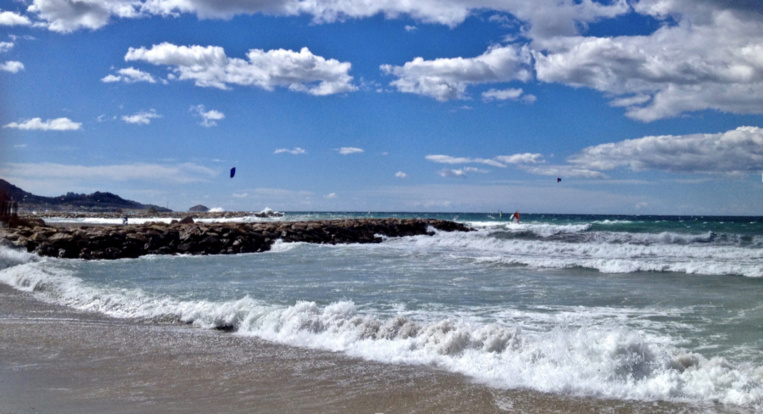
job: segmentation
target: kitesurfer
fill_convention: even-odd
[[[520,221],[520,215],[518,210],[513,214],[512,219],[512,221],[516,222],[514,223],[519,223]]]

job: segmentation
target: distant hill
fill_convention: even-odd
[[[40,211],[51,210],[55,211],[110,212],[115,212],[119,210],[147,210],[151,209],[158,212],[171,212],[172,210],[154,205],[123,199],[117,195],[107,192],[97,192],[90,194],[79,194],[70,192],[62,196],[50,197],[38,196],[23,190],[5,180],[0,179],[0,192],[5,192],[9,197],[18,202],[20,211]]]

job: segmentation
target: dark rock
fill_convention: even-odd
[[[182,224],[193,224],[194,222],[194,220],[192,216],[186,216],[182,218],[179,223]]]
[[[261,252],[269,250],[277,238],[289,242],[330,243],[381,243],[383,237],[399,237],[417,235],[431,235],[432,229],[447,231],[471,231],[460,223],[435,220],[363,219],[285,223],[259,223],[253,224],[231,223],[166,224],[156,223],[137,226],[74,226],[1,229],[2,243],[35,252],[40,255],[65,258],[102,259],[134,258],[147,254],[228,254]]]

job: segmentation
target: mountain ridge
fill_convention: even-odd
[[[18,203],[19,211],[42,211],[46,210],[65,211],[116,212],[122,210],[152,210],[158,212],[170,212],[173,210],[151,204],[145,204],[131,200],[127,200],[113,193],[96,191],[90,194],[81,194],[70,192],[60,196],[52,197],[39,196],[28,192],[0,178],[0,193],[6,193],[8,198]]]

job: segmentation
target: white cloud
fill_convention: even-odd
[[[303,48],[298,52],[281,49],[266,51],[252,48],[247,54],[247,59],[229,58],[222,47],[214,46],[177,46],[166,42],[149,48],[130,48],[125,56],[125,61],[143,61],[156,65],[164,65],[171,66],[178,80],[193,80],[196,86],[229,89],[231,85],[252,86],[271,91],[278,87],[319,96],[350,92],[358,89],[352,83],[352,77],[348,74],[352,64],[314,55],[307,48]]]
[[[296,155],[306,154],[305,150],[299,147],[296,147],[292,149],[281,148],[283,149],[277,149],[273,152],[276,154],[285,153]]]
[[[52,31],[66,33],[81,29],[97,29],[109,24],[112,16],[123,18],[134,18],[142,16],[140,9],[142,2],[138,0],[33,0],[27,11],[36,15],[41,19],[47,22],[47,28]]]
[[[324,198],[327,199],[333,199],[337,198],[337,194],[333,192],[325,195],[324,194]]]
[[[480,56],[473,58],[441,58],[428,61],[418,57],[402,66],[382,65],[381,70],[386,73],[398,77],[391,83],[399,92],[412,93],[432,97],[440,101],[466,98],[466,88],[470,85],[486,83],[507,82],[515,80],[527,81],[532,78],[531,58],[530,48],[514,45],[492,47]]]
[[[604,178],[609,177],[601,171],[609,171],[621,168],[626,168],[636,172],[647,171],[658,171],[670,173],[738,175],[763,172],[763,128],[755,127],[740,127],[733,130],[714,134],[697,134],[678,136],[651,136],[611,143],[602,144],[585,148],[578,153],[568,158],[566,165],[537,165],[523,164],[519,167],[532,174],[561,177]]]
[[[126,116],[122,116],[121,119],[125,122],[131,124],[146,125],[150,124],[151,120],[154,119],[162,118],[162,116],[156,113],[155,109],[151,109],[151,110],[147,112],[143,111],[132,115]]]
[[[452,169],[444,168],[439,171],[438,174],[443,177],[450,178],[464,178],[466,177],[466,173],[467,172],[462,169]]]
[[[248,197],[248,193],[234,193],[231,195],[235,198],[246,198]]]
[[[5,128],[10,128],[24,130],[58,131],[69,131],[81,129],[81,123],[74,122],[67,118],[63,117],[62,118],[50,119],[42,122],[41,118],[34,118],[23,121],[21,123],[13,122],[3,126]]]
[[[0,11],[0,26],[28,26],[32,24],[30,20],[25,16],[20,15],[16,13],[8,11]]]
[[[521,165],[520,168],[525,171],[532,174],[565,178],[571,177],[582,178],[593,178],[598,179],[607,178],[608,176],[602,172],[574,165],[543,165],[541,166]]]
[[[443,101],[468,98],[468,88],[473,85],[536,80],[598,90],[633,119],[647,122],[707,109],[740,114],[763,114],[763,13],[758,2],[751,0],[581,0],[480,0],[424,1],[392,0],[379,2],[343,0],[225,0],[32,0],[26,14],[47,23],[49,30],[65,32],[82,29],[98,29],[116,18],[135,18],[153,15],[170,16],[193,14],[201,18],[228,18],[238,15],[259,13],[282,16],[312,16],[316,24],[382,15],[388,18],[408,17],[420,22],[456,26],[472,15],[489,12],[491,21],[508,22],[519,31],[512,37],[512,44],[492,46],[478,57],[449,57],[380,66],[383,72],[395,77],[391,83],[398,91],[423,95]],[[306,49],[299,52],[250,50],[245,59],[228,58],[221,47],[180,46],[166,44],[130,50],[125,59],[171,66],[174,79],[190,80],[199,86],[228,89],[237,84],[272,90],[278,86],[315,95],[343,93],[357,90],[349,74],[350,64],[315,56]],[[640,35],[599,38],[585,35],[589,24],[626,15],[631,12],[657,20],[654,33]],[[518,99],[532,102],[533,95],[513,96],[515,89],[499,86],[484,93],[483,100]],[[10,12],[1,12],[0,22],[33,23],[29,18]]]
[[[634,119],[647,122],[679,115],[683,113],[711,109],[735,113],[763,113],[763,23],[763,14],[743,14],[722,9],[719,3],[704,1],[703,7],[696,7],[694,3],[681,0],[665,1],[644,1],[637,3],[636,10],[658,16],[672,15],[679,24],[663,26],[649,36],[625,36],[609,38],[600,38],[576,36],[555,39],[545,43],[546,50],[534,52],[537,77],[544,82],[555,82],[577,87],[588,87],[615,96],[612,105],[626,107],[626,115]]]
[[[124,68],[117,71],[118,75],[110,74],[100,80],[103,82],[109,83],[116,82],[132,83],[141,82],[156,83],[156,81],[152,75],[146,72],[136,69],[133,66],[128,68]]]
[[[407,174],[401,171],[398,171],[395,175],[396,178],[406,178],[407,176]]]
[[[343,147],[336,150],[340,153],[338,154],[346,155],[358,153],[363,153],[364,151],[363,149],[354,147]]]
[[[495,160],[505,163],[512,164],[534,164],[541,163],[545,162],[542,154],[536,153],[523,153],[521,154],[516,154],[505,156],[499,156],[495,157]]]
[[[471,167],[465,167],[458,169],[451,169],[445,168],[438,171],[438,174],[443,177],[450,178],[466,178],[468,173],[478,173],[485,174],[489,172],[489,171],[482,169]]]
[[[12,73],[17,73],[22,70],[24,70],[24,67],[23,63],[16,61],[8,61],[0,63],[0,71],[4,71]]]
[[[499,2],[492,0],[460,0],[446,1],[426,0],[422,1],[394,0],[380,2],[344,0],[315,0],[311,1],[289,0],[231,0],[223,2],[211,0],[34,0],[28,11],[46,22],[50,30],[65,32],[81,29],[97,29],[109,23],[112,17],[125,18],[136,18],[150,15],[177,16],[188,13],[195,14],[200,18],[230,18],[237,15],[258,13],[287,16],[310,15],[315,23],[325,23],[357,18],[366,18],[382,14],[388,18],[406,16],[427,23],[435,23],[455,27],[472,14],[487,10],[510,13],[525,24],[524,31],[532,38],[574,34],[591,22],[626,13],[630,10],[625,0],[611,0],[609,4],[592,1],[552,0],[506,0]]]
[[[482,95],[483,100],[488,101],[492,101],[496,100],[501,101],[509,100],[516,101],[521,101],[527,103],[531,103],[535,102],[537,98],[533,95],[529,94],[523,95],[523,89],[509,89],[499,90],[492,88],[487,91],[483,92]]]
[[[206,111],[204,105],[195,105],[197,106],[192,106],[190,110],[203,119],[200,125],[207,127],[217,126],[217,121],[224,119],[225,115],[221,112],[216,110],[212,110]]]
[[[150,182],[159,179],[171,183],[182,184],[207,181],[217,175],[216,171],[206,167],[190,163],[174,164],[155,164],[143,163],[91,166],[50,163],[27,164],[23,163],[8,163],[4,172],[7,176],[27,180],[53,179],[60,180],[90,180],[94,177],[98,177],[99,182],[108,181],[120,182],[137,180]]]
[[[445,155],[428,155],[424,158],[432,162],[448,164],[459,164],[478,163],[493,166],[493,167],[506,168],[506,165],[494,159],[474,158],[460,157],[456,157]]]
[[[23,63],[16,61],[8,61],[0,63],[0,71],[3,71],[13,73],[17,73],[22,70],[24,70],[24,66]],[[13,48],[15,44],[11,42],[0,42],[0,53],[3,53],[7,52]]]
[[[737,174],[763,171],[763,129],[756,127],[740,127],[726,132],[714,134],[699,134],[679,136],[648,136],[642,138],[598,145],[585,148],[579,153],[569,158],[568,162],[576,167],[597,170],[610,170],[625,167],[635,171],[654,170],[675,173],[708,173]]]

